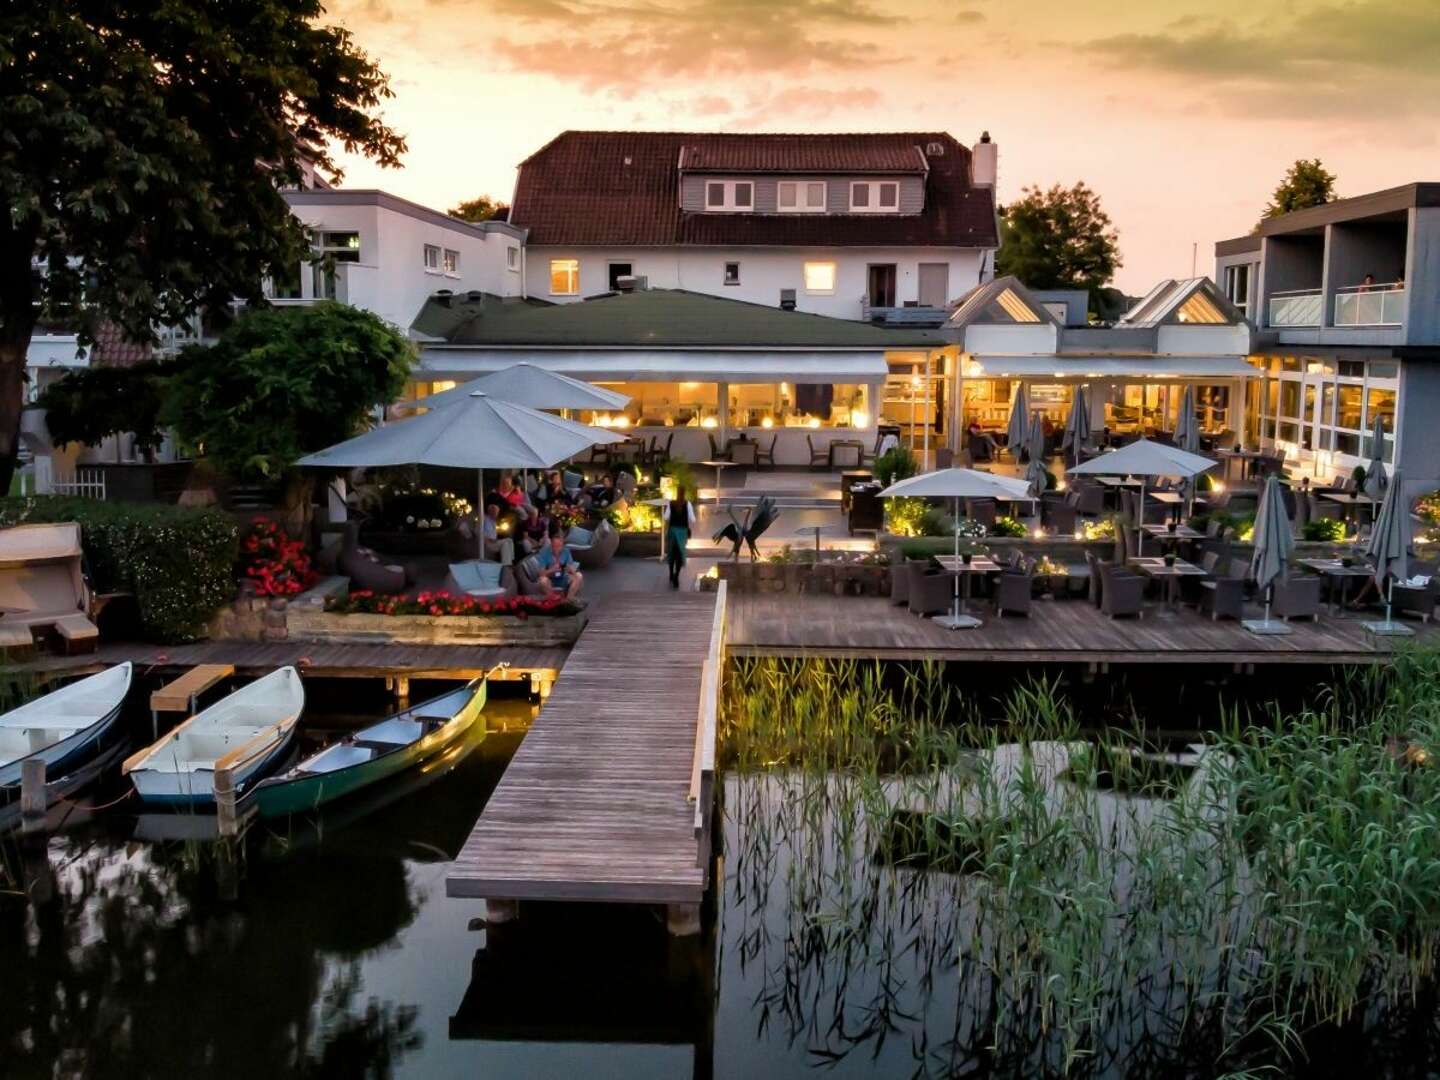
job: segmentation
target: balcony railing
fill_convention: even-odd
[[[1334,323],[1335,327],[1382,327],[1403,325],[1405,310],[1405,289],[1402,284],[1373,286],[1357,286],[1339,290],[1335,296]]]
[[[1318,327],[1322,324],[1323,310],[1323,292],[1317,289],[1273,293],[1270,299],[1269,322],[1270,327]]]

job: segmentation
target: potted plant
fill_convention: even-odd
[[[1166,552],[1162,558],[1163,562],[1166,567],[1174,567],[1176,560],[1176,555],[1172,552]]]

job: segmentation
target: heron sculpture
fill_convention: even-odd
[[[773,499],[763,495],[752,508],[747,509],[743,519],[736,518],[733,508],[726,507],[731,521],[713,535],[712,542],[718,543],[724,538],[732,544],[732,558],[738,559],[743,544],[748,546],[752,562],[758,558],[756,542],[780,516]]]

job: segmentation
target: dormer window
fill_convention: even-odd
[[[826,211],[827,186],[824,181],[785,180],[777,184],[777,210],[782,213],[813,213]]]
[[[710,211],[749,212],[754,210],[754,185],[752,181],[740,180],[707,180],[705,186],[705,210]]]
[[[898,198],[899,182],[893,181],[852,181],[850,188],[850,206],[853,213],[897,213],[899,209]]]

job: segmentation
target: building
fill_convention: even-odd
[[[939,325],[952,301],[988,276],[998,242],[995,197],[997,150],[987,133],[972,150],[944,132],[796,135],[566,131],[521,162],[508,220],[529,233],[523,257],[526,295],[563,304],[613,290],[627,277],[642,279],[652,288],[678,289],[845,319],[888,320]]]
[[[1216,243],[1216,281],[1257,328],[1250,360],[1264,375],[1252,385],[1245,429],[1247,443],[1285,452],[1292,472],[1327,480],[1370,462],[1370,431],[1378,415],[1390,433],[1382,454],[1391,467],[1401,466],[1409,493],[1440,487],[1440,429],[1432,414],[1440,393],[1440,183],[1414,183],[1265,219],[1255,234]]]

